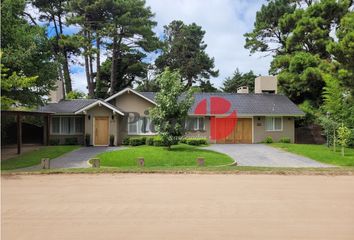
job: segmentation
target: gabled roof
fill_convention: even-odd
[[[115,106],[109,103],[105,102],[101,100],[96,100],[96,101],[76,111],[75,114],[78,114],[90,109],[98,105],[102,105],[121,115],[124,116],[124,114],[122,110]]]
[[[127,92],[131,92],[144,99],[150,102],[155,105],[156,105],[155,101],[154,101],[150,98],[141,93],[138,92],[130,88],[126,88],[117,93],[111,96],[106,99],[105,98],[105,102],[107,102]]]
[[[68,114],[69,113],[74,113],[80,109],[89,105],[98,100],[96,99],[77,99],[73,100],[63,100],[57,103],[50,103],[44,106],[40,107],[39,107],[38,111],[45,112],[64,113]]]

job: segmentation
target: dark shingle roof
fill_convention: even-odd
[[[84,107],[88,106],[88,105],[93,103],[94,102],[98,100],[96,99],[77,99],[75,100],[63,100],[57,103],[50,103],[46,105],[39,108],[38,110],[41,111],[46,112],[65,113],[73,113],[79,110]]]
[[[218,93],[198,93],[194,95],[195,99],[195,102],[189,112],[190,114],[194,113],[195,109],[199,102],[205,99],[207,100],[207,106],[210,106],[210,99],[213,97],[220,97],[230,102],[231,106],[228,112],[224,114],[229,114],[236,109],[238,115],[303,115],[304,113],[291,101],[287,97],[283,95],[275,94],[252,94]],[[210,107],[207,107],[207,114],[210,114]]]
[[[259,115],[257,116],[266,115],[304,115],[304,113],[291,101],[284,95],[276,94],[248,94],[226,93],[216,93],[194,93],[195,101],[188,114],[193,114],[199,102],[206,99],[207,103],[207,114],[210,114],[210,102],[212,97],[220,97],[231,103],[229,111],[223,114],[229,114],[236,109],[238,115]],[[64,100],[58,103],[52,103],[40,108],[39,111],[62,113],[73,113],[86,106],[98,100],[96,99],[79,99],[77,100]],[[139,93],[153,101],[155,101],[156,92],[141,92]],[[111,105],[114,107],[122,112],[121,108]]]

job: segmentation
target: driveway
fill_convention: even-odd
[[[239,166],[248,166],[271,167],[293,167],[297,168],[306,167],[332,167],[331,165],[323,164],[308,158],[291,153],[275,148],[262,144],[213,144],[205,148],[223,153],[224,153],[230,156],[236,161]]]
[[[65,154],[57,158],[51,160],[50,163],[50,167],[51,169],[56,168],[87,168],[90,166],[86,163],[90,158],[94,157],[100,153],[110,151],[119,150],[125,148],[123,147],[81,147],[81,148]],[[20,169],[21,171],[24,170],[38,170],[40,169],[40,165]]]

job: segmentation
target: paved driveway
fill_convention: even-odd
[[[230,156],[237,162],[239,166],[249,166],[272,167],[331,167],[331,165],[323,164],[308,158],[304,157],[262,144],[213,144],[205,148],[212,150],[224,153]]]
[[[56,168],[86,168],[90,166],[87,163],[88,160],[93,157],[103,152],[118,150],[125,148],[123,147],[81,147],[81,148],[65,154],[57,158],[51,160],[50,163],[50,167],[51,169]],[[30,167],[21,169],[19,170],[36,170],[40,169],[40,165]]]

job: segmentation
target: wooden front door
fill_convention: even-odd
[[[103,146],[108,145],[109,143],[109,117],[95,117],[94,131],[95,134],[94,145]]]
[[[227,125],[235,125],[234,129],[233,130],[229,135],[224,138],[216,140],[216,143],[226,144],[243,143],[252,143],[252,119],[250,118],[241,118],[237,119],[237,124],[235,124],[236,119],[229,118],[225,118],[223,119],[219,119],[218,123],[218,129],[216,130],[220,131],[227,128]]]

